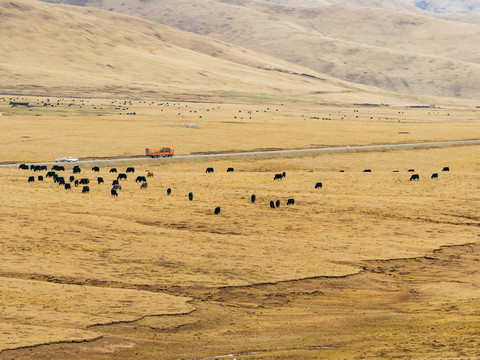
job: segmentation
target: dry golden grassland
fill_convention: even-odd
[[[316,147],[454,140],[480,138],[480,128],[478,124],[480,110],[472,108],[424,109],[345,107],[323,106],[307,103],[276,103],[261,105],[246,103],[227,104],[131,101],[124,105],[125,100],[80,100],[48,98],[55,107],[44,107],[45,98],[25,98],[33,105],[30,109],[8,106],[9,98],[4,97],[0,104],[0,110],[4,113],[0,126],[0,143],[5,144],[0,149],[0,162],[52,161],[58,157],[74,156],[80,158],[113,157],[130,157],[144,154],[145,147],[173,146],[177,155],[215,151],[245,151],[261,149],[292,149]],[[188,128],[180,125],[184,123],[195,123],[199,128]]]
[[[389,357],[425,357],[429,354],[472,357],[478,342],[478,245],[461,246],[478,242],[480,151],[478,145],[437,149],[334,154],[293,158],[237,158],[229,160],[144,161],[134,164],[136,172],[123,181],[118,198],[110,196],[110,184],[116,176],[108,172],[111,166],[125,171],[127,164],[100,165],[100,174],[83,164],[80,176],[90,178],[90,194],[81,194],[81,187],[65,190],[50,179],[26,183],[31,171],[0,167],[0,215],[2,264],[0,281],[2,310],[0,350],[37,344],[100,339],[87,344],[61,344],[27,350],[3,351],[0,356],[22,358],[185,358],[260,351],[240,358],[332,358]],[[29,116],[22,114],[2,116],[0,158],[2,162],[48,160],[60,156],[95,157],[140,155],[145,147],[173,145],[179,154],[265,148],[306,148],[314,146],[465,139],[478,137],[478,113],[471,109],[378,109],[322,107],[296,104],[255,106],[250,104],[171,104],[131,106],[137,116],[82,114],[84,107],[74,116]],[[165,126],[165,122],[192,121],[198,117],[199,129]],[[134,177],[154,172],[143,191]],[[420,181],[409,181],[411,167],[420,175]],[[286,179],[273,181],[274,173],[286,171]],[[279,209],[270,209],[270,200],[281,200]],[[96,176],[105,178],[105,184],[96,185]],[[295,206],[285,205],[288,198],[295,198]],[[215,168],[214,174],[205,174],[206,166]],[[324,183],[322,189],[313,189],[317,181]],[[256,204],[250,202],[250,194],[257,194]],[[216,206],[222,207],[219,216],[212,213]],[[67,165],[66,177],[71,176],[71,165]],[[440,172],[445,165],[452,171]],[[439,179],[429,178],[436,171]],[[454,247],[435,251],[445,245]],[[183,313],[178,316],[154,316]]]

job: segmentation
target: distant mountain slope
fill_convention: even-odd
[[[263,1],[245,0],[88,0],[87,5],[121,12],[218,39],[289,61],[335,77],[361,84],[366,84],[405,94],[444,96],[464,98],[476,98],[480,92],[480,54],[478,43],[480,36],[480,26],[443,20],[421,15],[422,11],[408,12],[396,12],[377,8],[328,6],[314,7],[284,6]],[[398,0],[390,2],[407,9],[409,5]],[[314,3],[309,0],[298,0],[300,4]],[[346,3],[357,3],[361,0],[347,0]],[[378,1],[386,6],[387,1]]]
[[[423,10],[430,11],[435,13],[446,14],[450,14],[454,13],[457,14],[480,13],[480,2],[477,0],[405,0],[408,2]]]
[[[374,1],[370,0],[265,0],[263,1],[279,4],[294,6],[340,6],[345,7],[352,6],[356,6],[386,9],[396,11],[412,11],[415,7],[423,10],[441,14],[457,14],[480,13],[480,2],[477,0],[378,0]]]
[[[143,20],[119,14],[95,9],[49,4],[32,0],[0,0],[0,92],[92,96],[164,96],[199,99],[225,92],[242,92],[256,94],[290,95],[320,93],[331,94],[360,93],[368,98],[367,94],[351,85],[287,62],[218,41]],[[265,71],[265,65],[300,74],[293,75],[276,71]],[[299,75],[306,72],[317,77]]]

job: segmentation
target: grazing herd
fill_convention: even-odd
[[[50,172],[45,165],[31,165],[21,164],[18,169],[26,170],[30,170],[35,172],[40,171],[47,171],[45,178],[53,178],[54,184],[63,185],[65,190],[72,190],[72,184],[76,187],[83,184],[81,193],[90,193],[90,180],[86,177],[76,179],[74,175],[70,175],[67,182],[64,177],[56,172],[64,172],[66,167],[54,164]],[[127,180],[127,173],[135,173],[135,167],[128,167],[124,173],[118,173],[117,178],[112,183],[112,187],[110,191],[111,196],[116,197],[120,196],[118,190],[122,190],[121,180]],[[141,175],[137,176],[135,182],[141,184],[140,189],[148,189],[147,177],[154,177],[153,172],[149,171],[146,177]],[[279,199],[269,201],[270,208],[275,209],[280,208],[281,202]],[[286,178],[286,172],[274,174],[274,180],[280,180]],[[80,174],[83,170],[77,165],[72,168],[73,174]],[[419,174],[412,174],[409,181],[416,181],[420,180]],[[295,198],[288,198],[286,204],[288,206],[295,205]],[[105,184],[103,177],[97,176],[97,185]],[[315,182],[315,190],[323,187],[323,182]],[[250,200],[253,205],[256,202],[257,196],[252,193]],[[100,172],[98,165],[91,168],[91,172]],[[35,181],[35,176],[29,176],[27,180],[30,183]],[[193,192],[188,192],[188,199],[193,202]],[[208,173],[214,173],[213,167],[208,167],[205,172]],[[220,207],[216,207],[213,214],[218,215],[220,212]],[[433,173],[430,179],[438,179],[438,173]],[[111,168],[108,173],[117,173],[117,168]],[[450,167],[443,167],[442,172],[450,171]],[[229,173],[234,171],[234,168],[230,167],[226,170]],[[167,195],[170,195],[172,192],[171,188],[167,188]],[[38,181],[43,181],[43,176],[39,175],[37,178]],[[371,173],[372,169],[365,169],[363,172]],[[407,169],[411,173],[416,171],[413,169]],[[393,172],[399,172],[397,169]]]

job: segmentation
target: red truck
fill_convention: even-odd
[[[150,149],[148,148],[146,148],[145,153],[145,155],[153,158],[166,157],[170,157],[174,156],[174,149],[170,147],[161,147],[163,148],[158,148],[154,150],[150,151]]]

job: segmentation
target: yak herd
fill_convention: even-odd
[[[61,165],[53,165],[50,171],[45,165],[33,165],[21,164],[18,169],[29,170],[34,172],[47,171],[45,178],[52,178],[54,183],[64,187],[65,190],[71,190],[73,186],[77,187],[81,186],[81,193],[90,193],[90,179],[87,177],[82,177],[78,175],[81,178],[76,178],[75,175],[70,175],[67,180],[60,174],[66,171],[65,167]],[[117,174],[117,178],[113,180],[110,192],[113,197],[118,197],[119,190],[122,190],[121,180],[127,180],[127,174],[136,172],[134,167],[127,167],[125,172],[118,172],[116,168],[110,168],[109,173]],[[147,178],[154,176],[153,172],[148,172],[147,176],[136,176],[135,183],[141,183],[140,189],[148,189]],[[29,176],[27,182],[44,181],[44,175],[38,175],[36,179],[35,176]],[[272,199],[269,203],[271,209],[279,208],[282,203],[278,199],[274,201]],[[286,172],[274,174],[273,181],[281,180],[286,177]],[[82,170],[79,165],[75,165],[72,170],[73,174],[81,174]],[[419,174],[411,174],[409,181],[421,180]],[[99,185],[105,183],[103,177],[97,176],[96,181]],[[295,199],[289,198],[286,203],[287,206],[295,204]],[[316,182],[314,188],[317,189],[323,187],[323,182]],[[91,168],[91,172],[100,172],[98,165]],[[256,195],[252,194],[250,198],[251,203],[256,203]],[[214,215],[219,214],[221,209],[219,206],[214,209]],[[193,202],[193,192],[188,192],[188,199]],[[205,172],[208,173],[214,173],[213,167],[208,167]],[[438,179],[438,173],[433,173],[430,179]],[[229,167],[226,172],[233,172],[235,168]],[[450,171],[450,167],[443,167],[442,171]],[[362,172],[371,173],[372,169],[366,169]],[[172,190],[168,187],[167,195],[171,194]],[[415,169],[408,169],[408,172],[415,172]],[[397,169],[392,172],[399,172]],[[344,172],[342,169],[340,172]]]

